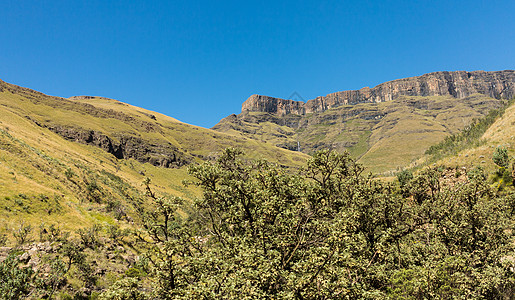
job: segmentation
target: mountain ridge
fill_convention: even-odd
[[[258,95],[253,95],[242,104],[242,111],[239,115],[233,114],[223,119],[212,128],[221,132],[230,133],[271,143],[279,147],[303,152],[307,154],[323,149],[331,149],[342,152],[347,151],[372,171],[378,173],[391,172],[404,167],[414,159],[424,154],[427,148],[439,142],[449,135],[455,134],[477,119],[502,106],[503,100],[515,97],[515,71],[510,70],[488,72],[482,71],[442,71],[382,83],[372,88],[364,88],[359,90],[338,92],[303,102]]]
[[[509,99],[515,96],[515,70],[504,70],[502,71],[442,71],[429,73],[418,76],[394,80],[382,83],[372,88],[367,87],[357,90],[340,91],[303,102],[260,95],[251,95],[242,105],[242,113],[246,111],[253,112],[265,112],[283,116],[289,114],[305,115],[311,113],[320,112],[343,105],[350,105],[362,103],[377,103],[394,100],[402,96],[451,96],[455,98],[464,98],[477,93],[494,98],[502,98]]]

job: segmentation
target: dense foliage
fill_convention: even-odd
[[[419,299],[442,298],[481,298],[488,299],[508,297],[515,292],[513,245],[513,228],[514,196],[496,196],[486,183],[481,170],[476,169],[461,180],[446,183],[438,170],[428,169],[417,176],[403,178],[402,192],[396,185],[380,182],[362,174],[363,169],[346,155],[325,151],[316,154],[302,171],[294,176],[263,161],[244,162],[239,151],[229,149],[215,162],[192,167],[190,171],[204,191],[204,196],[195,203],[195,211],[187,218],[180,217],[181,200],[158,198],[158,211],[151,220],[148,227],[156,243],[155,254],[156,297],[167,299],[259,298],[304,299],[414,298]]]
[[[515,177],[515,165],[511,162],[512,158],[508,154],[507,148],[501,147],[497,147],[494,152],[492,156],[492,161],[497,165],[497,169],[492,177],[493,182],[496,183],[497,190],[503,190],[506,188],[514,185]]]
[[[227,149],[217,160],[190,167],[193,183],[203,189],[203,196],[192,204],[177,197],[161,197],[152,191],[150,180],[144,182],[149,200],[137,208],[145,223],[141,231],[126,231],[114,226],[106,228],[107,236],[100,236],[103,231],[99,226],[78,230],[73,237],[52,227],[41,231],[40,241],[49,241],[53,249],[37,271],[32,270],[20,256],[21,251],[14,252],[0,263],[0,297],[68,298],[99,299],[477,299],[509,299],[515,292],[514,222],[515,194],[490,187],[481,169],[471,170],[466,174],[452,170],[428,168],[414,175],[407,170],[398,175],[398,182],[388,183],[363,173],[363,168],[346,154],[324,151],[316,153],[296,174],[264,161],[246,161],[239,150]],[[103,254],[111,264],[126,246],[139,252],[138,259],[128,263],[127,268],[110,279],[95,267]],[[504,157],[503,151],[499,150],[499,157]],[[95,257],[91,253],[104,253]]]
[[[0,299],[18,299],[25,295],[28,295],[33,289],[33,283],[34,271],[29,267],[22,267],[16,255],[10,254],[4,261],[0,262]]]
[[[502,168],[507,168],[509,163],[509,157],[507,149],[503,147],[497,147],[493,154],[493,156],[492,158],[495,164]]]

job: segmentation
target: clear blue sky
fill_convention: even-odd
[[[85,1],[59,0],[45,1],[3,0],[0,4],[0,79],[56,96],[91,95],[105,96],[166,114],[188,123],[210,128],[228,114],[240,112],[242,102],[254,93],[286,98],[296,91],[306,100],[333,92],[377,85],[382,82],[442,70],[499,70],[515,68],[515,1],[451,1],[229,1]]]

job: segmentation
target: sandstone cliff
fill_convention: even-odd
[[[401,96],[445,96],[449,95],[456,98],[463,98],[478,93],[497,99],[501,98],[510,99],[515,96],[515,70],[510,70],[492,72],[478,71],[468,72],[464,71],[446,72],[435,72],[416,77],[395,80],[380,84],[373,88],[366,87],[359,90],[337,92],[328,95],[303,102],[258,95],[252,95],[242,104],[242,112],[248,111],[253,112],[266,112],[283,116],[289,114],[303,115],[308,113],[319,112],[342,105],[365,103],[376,103],[394,100]]]

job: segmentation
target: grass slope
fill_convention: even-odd
[[[482,130],[484,133],[478,135],[475,129],[471,135],[470,139],[463,141],[456,142],[448,147],[447,153],[443,155],[426,154],[414,163],[412,166],[423,166],[429,164],[443,165],[453,167],[467,167],[480,166],[490,173],[498,169],[492,159],[494,151],[498,147],[506,148],[512,158],[515,154],[515,106],[512,101],[505,109],[501,109],[494,115],[498,115],[493,121],[485,120],[491,116],[481,120],[475,124],[482,124],[486,121],[491,124]]]
[[[392,101],[341,106],[319,113],[314,113],[303,116],[291,115],[280,117],[265,113],[244,113],[227,117],[213,128],[217,130],[271,143],[289,149],[296,149],[299,142],[303,152],[310,153],[316,150],[326,149],[347,150],[372,172],[387,174],[408,165],[423,154],[428,147],[439,142],[448,136],[457,132],[470,123],[473,119],[481,117],[502,104],[499,100],[477,94],[461,99],[457,99],[450,96],[421,97],[411,96],[404,96]]]
[[[264,158],[279,165],[297,167],[305,161],[307,155],[278,148],[271,144],[182,123],[170,117],[110,99],[99,97],[74,97],[67,99],[47,95],[0,81],[0,234],[10,232],[23,224],[35,227],[41,224],[57,224],[67,231],[97,223],[116,223],[120,221],[130,225],[137,217],[135,210],[142,200],[142,181],[147,177],[151,178],[153,187],[161,194],[173,195],[191,199],[199,195],[199,190],[183,187],[182,181],[189,178],[186,166],[171,168],[159,167],[133,159],[119,159],[99,147],[67,139],[48,128],[55,127],[77,130],[81,132],[95,131],[109,137],[114,143],[124,136],[136,137],[151,146],[170,145],[190,163],[202,162],[226,147],[240,147],[252,158]]]

